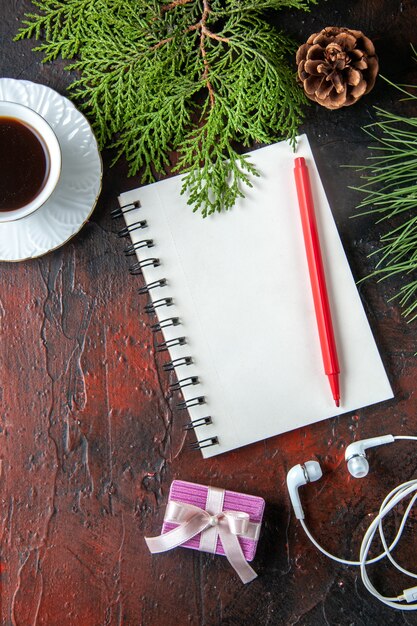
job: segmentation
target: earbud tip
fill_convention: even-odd
[[[322,477],[322,471],[320,465],[317,461],[308,461],[304,463],[309,479],[310,483],[311,482],[318,480]]]
[[[355,456],[350,459],[347,464],[348,470],[351,475],[356,478],[363,478],[368,474],[369,470],[369,466],[368,462],[366,458],[362,456]]]

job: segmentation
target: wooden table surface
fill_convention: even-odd
[[[399,443],[370,452],[371,472],[365,480],[351,480],[344,464],[344,449],[352,440],[386,433],[417,434],[417,388],[416,325],[404,322],[397,301],[390,302],[396,283],[364,282],[359,289],[395,393],[394,400],[304,428],[207,461],[188,451],[182,416],[175,412],[168,385],[170,381],[154,351],[152,334],[138,289],[142,279],[130,276],[117,225],[109,218],[119,192],[138,185],[126,176],[126,165],[111,169],[105,152],[104,187],[99,203],[88,225],[66,246],[36,261],[1,264],[0,433],[1,624],[22,626],[169,625],[361,625],[417,624],[417,616],[386,608],[366,593],[357,570],[331,563],[310,544],[291,512],[285,486],[286,471],[294,464],[312,458],[323,463],[324,479],[302,490],[302,499],[311,529],[328,549],[348,558],[356,558],[363,532],[388,490],[415,475],[416,447],[411,443]],[[248,586],[241,585],[225,559],[181,549],[151,557],[142,537],[159,533],[170,484],[174,477],[260,495],[267,501],[265,521],[254,566],[260,577]],[[368,140],[360,128],[375,118],[374,105],[392,108],[398,96],[379,79],[373,92],[351,108],[332,113],[315,105],[309,106],[305,124],[354,275],[357,280],[371,271],[374,262],[366,256],[377,248],[382,228],[367,218],[350,219],[358,196],[346,187],[357,182],[357,174],[338,165],[364,162]],[[412,62],[409,43],[416,43],[417,2],[413,0],[322,0],[310,15],[286,11],[281,22],[301,44],[311,33],[331,24],[361,29],[375,41],[383,73],[395,81],[417,81],[417,66]],[[11,42],[21,16],[31,7],[28,0],[2,0],[0,75],[41,82],[63,93],[70,79],[61,61],[41,66],[39,54],[30,52],[34,42]],[[396,593],[413,584],[384,565],[372,569],[373,579],[383,593]],[[404,566],[415,567],[415,523],[410,521],[398,554]]]

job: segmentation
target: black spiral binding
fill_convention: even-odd
[[[155,309],[164,306],[170,307],[169,306],[173,305],[173,299],[169,297],[165,298],[162,298],[154,301],[150,303],[145,306],[145,311],[149,314],[153,314],[157,310]]]
[[[202,425],[207,425],[212,424],[212,420],[211,416],[206,416],[208,417],[199,418],[193,421],[191,421],[186,425],[184,426],[184,430],[189,430],[194,429]]]
[[[145,294],[145,295],[149,293],[150,291],[151,290],[158,287],[162,287],[167,285],[167,283],[166,279],[160,279],[141,287],[138,291],[138,293],[142,295]]]
[[[163,369],[168,372],[171,371],[175,370],[176,367],[183,366],[181,365],[187,366],[192,364],[192,358],[190,357],[182,357],[169,361],[163,365]]]
[[[151,239],[144,239],[134,244],[132,243],[126,247],[125,251],[124,252],[126,256],[134,256],[136,253],[136,251],[142,248],[150,248],[154,246],[154,241]]]
[[[191,377],[184,378],[170,385],[170,389],[173,391],[179,390],[187,386],[199,384],[199,381],[198,376],[189,376]]]
[[[219,444],[219,441],[217,436],[213,436],[215,437],[210,437],[190,444],[190,449],[193,450],[200,450],[204,448]]]
[[[131,267],[130,265],[129,272],[133,275],[143,274],[142,273],[142,269],[145,267],[150,266],[157,267],[160,265],[160,261],[158,258],[150,257],[152,258],[143,259],[145,260],[135,262]]]
[[[159,258],[150,257],[140,261],[136,261],[128,270],[133,275],[142,274],[142,268],[149,266],[157,267],[161,264]],[[125,255],[129,257],[135,255],[137,250],[154,247],[154,239],[146,238],[128,245],[125,250]],[[173,297],[163,297],[147,303],[144,310],[150,315],[156,314],[156,308],[173,306]],[[193,363],[191,355],[167,361],[163,366],[164,372],[176,371],[177,367],[187,366]],[[194,386],[200,383],[198,376],[189,376],[178,380],[170,385],[170,390],[174,392],[179,391],[188,386]],[[156,351],[161,353],[167,351],[174,345],[186,345],[186,337],[180,336],[175,338],[156,343]],[[151,325],[151,329],[155,333],[161,332],[164,328],[181,325],[179,317],[168,317]],[[204,405],[206,401],[205,396],[200,395],[180,402],[176,405],[179,410],[185,410],[194,406]],[[140,202],[133,202],[117,208],[111,211],[112,219],[120,218],[126,213],[140,208]],[[139,219],[130,225],[123,228],[118,232],[119,237],[125,237],[135,230],[143,229],[148,226],[147,221]],[[186,431],[214,423],[211,416],[205,416],[189,422],[183,427]],[[145,285],[139,289],[139,294],[148,296],[151,290],[167,286],[167,280],[163,278]],[[190,444],[190,449],[196,450],[219,444],[218,437],[214,436]]]
[[[169,348],[174,346],[179,345],[181,346],[186,344],[186,338],[184,337],[179,337],[168,340],[166,340],[162,342],[156,344],[156,351],[159,352],[167,351]]]
[[[136,209],[140,208],[140,203],[137,201],[134,202],[127,205],[121,206],[120,206],[112,210],[111,211],[111,215],[112,219],[123,217],[124,214]]]
[[[139,221],[135,222],[130,225],[123,228],[118,232],[118,236],[121,238],[128,236],[130,233],[136,230],[146,228],[148,225],[146,220],[137,220]]]
[[[171,326],[176,326],[180,324],[179,318],[177,317],[171,317],[173,318],[168,318],[161,321],[151,326],[152,331],[155,332],[161,331],[162,329]]]
[[[188,409],[188,408],[201,405],[205,403],[205,397],[203,396],[198,396],[184,401],[182,401],[177,404],[177,408],[180,410]]]

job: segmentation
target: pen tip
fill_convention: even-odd
[[[335,401],[336,407],[340,407],[340,401],[339,399],[335,399]]]

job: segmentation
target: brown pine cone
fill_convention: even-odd
[[[373,43],[360,31],[336,27],[327,27],[319,33],[312,34],[304,45],[299,47],[296,56],[296,61],[298,65],[298,76],[303,85],[307,97],[321,105],[331,109],[336,109],[353,104],[363,95],[369,92],[374,86],[379,66]]]

